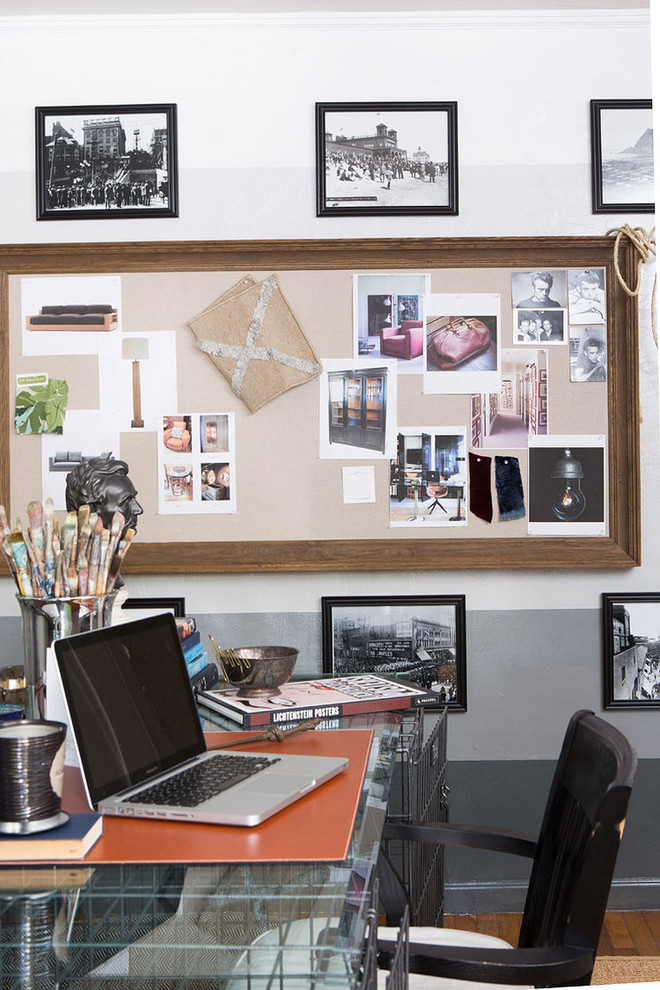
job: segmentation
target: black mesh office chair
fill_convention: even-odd
[[[461,945],[452,947],[452,929],[410,929],[408,972],[427,976],[410,976],[410,988],[442,988],[442,977],[454,980],[541,987],[588,985],[591,977],[637,763],[636,756],[625,737],[607,722],[587,711],[578,711],[569,722],[537,839],[519,833],[447,823],[421,825],[388,823],[384,832],[387,838],[460,845],[534,857],[517,948],[503,947],[501,940],[492,940],[497,947],[470,948],[467,939],[472,933],[460,933]],[[383,856],[380,871],[380,895],[388,920],[405,916],[406,893],[391,864]],[[383,927],[379,931],[379,968],[389,970],[398,930]],[[407,931],[399,936],[405,945]]]

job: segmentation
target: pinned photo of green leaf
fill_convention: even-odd
[[[41,434],[45,433],[62,434],[67,408],[69,387],[65,380],[50,379],[47,374],[17,375],[17,390],[15,408],[15,426],[18,434]]]

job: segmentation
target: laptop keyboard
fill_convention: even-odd
[[[195,807],[218,794],[258,773],[280,759],[261,756],[240,756],[228,754],[219,754],[123,800],[132,803],[186,807]]]

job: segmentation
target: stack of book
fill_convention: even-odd
[[[201,640],[201,634],[197,627],[196,619],[191,616],[175,618],[189,677],[194,691],[211,688],[218,682],[219,676],[218,667],[214,662],[210,662]]]
[[[273,725],[284,725],[315,718],[330,720],[352,715],[368,715],[375,712],[415,709],[419,707],[441,708],[439,695],[398,679],[368,673],[323,679],[287,682],[276,696],[268,697],[239,697],[238,688],[222,686],[214,690],[200,688],[197,693],[197,702],[247,727]]]

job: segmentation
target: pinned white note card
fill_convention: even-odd
[[[343,466],[343,499],[345,504],[356,503],[375,503],[375,482],[373,466]]]

